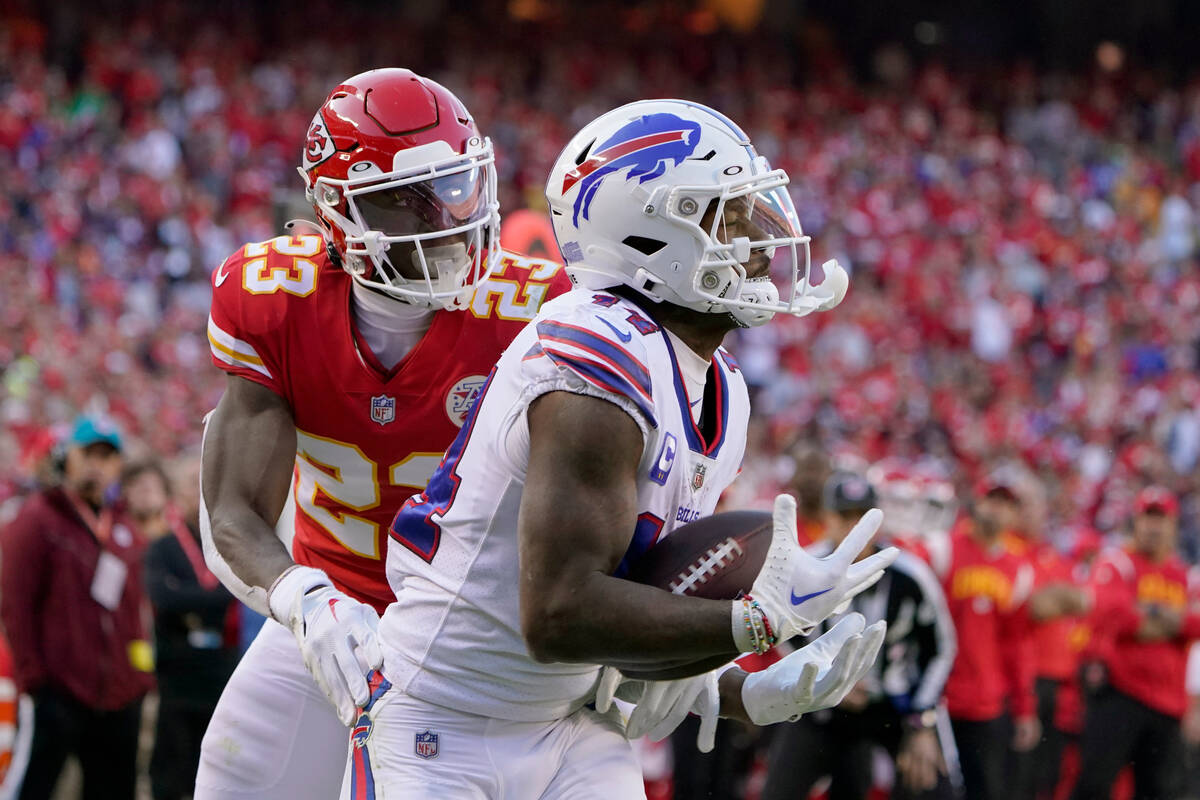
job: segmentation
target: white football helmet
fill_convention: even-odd
[[[849,277],[835,260],[823,264],[823,281],[810,274],[809,236],[804,235],[786,187],[789,179],[785,171],[772,169],[738,126],[714,109],[681,99],[637,101],[606,113],[582,129],[563,150],[551,171],[546,191],[556,236],[571,279],[579,286],[598,290],[624,284],[656,301],[664,301],[705,313],[729,313],[742,326],[762,325],[779,312],[798,316],[835,307],[845,295]]]

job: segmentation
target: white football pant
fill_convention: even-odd
[[[417,700],[391,687],[378,673],[372,673],[372,699],[352,729],[341,800],[589,800],[645,800],[642,774],[616,707],[603,715],[587,708],[554,722],[515,722],[472,715]]]
[[[334,708],[307,671],[292,632],[268,618],[224,689],[204,738],[194,800],[287,800],[336,798],[341,785],[349,729],[340,723]]]

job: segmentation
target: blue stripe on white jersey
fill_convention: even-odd
[[[632,383],[649,401],[651,392],[650,374],[644,364],[622,347],[601,335],[581,327],[554,321],[542,321],[536,325],[539,338],[545,347],[549,343],[559,343],[571,345],[609,364]],[[596,315],[617,337],[625,341],[631,340],[632,334],[614,328],[608,321]]]

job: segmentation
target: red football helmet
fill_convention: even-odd
[[[911,461],[892,455],[876,463],[867,472],[867,477],[877,488],[880,499],[880,508],[884,513],[883,532],[893,536],[921,538],[946,534],[951,528],[957,516],[958,508],[953,484],[941,466],[932,460]]]
[[[311,121],[299,171],[333,254],[358,283],[409,302],[442,308],[460,308],[469,302],[474,285],[487,277],[499,256],[499,214],[492,142],[481,135],[463,104],[447,89],[406,69],[388,68],[360,73],[334,88]]]

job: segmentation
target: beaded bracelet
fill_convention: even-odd
[[[751,603],[747,598],[742,598],[743,612],[743,619],[751,640],[752,652],[759,654],[763,653],[760,632],[755,624],[753,609]]]
[[[743,608],[743,619],[745,623],[753,645],[753,652],[760,655],[765,653],[777,643],[777,639],[759,603],[747,594],[742,598]]]

